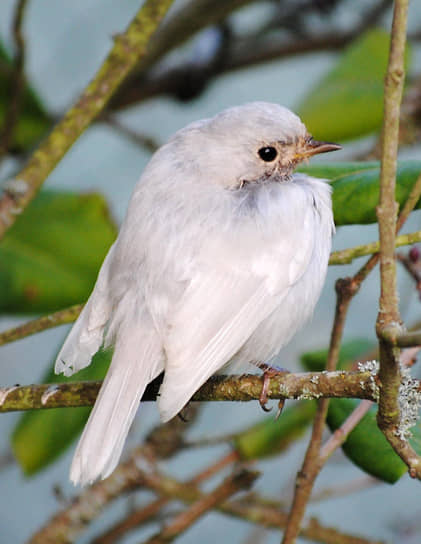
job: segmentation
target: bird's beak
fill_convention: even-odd
[[[314,140],[313,138],[309,138],[297,153],[297,157],[299,160],[303,160],[320,153],[324,153],[328,152],[343,149],[340,145],[333,143]]]

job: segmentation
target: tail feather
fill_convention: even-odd
[[[129,330],[119,332],[111,365],[77,447],[73,460],[70,475],[71,479],[75,485],[91,483],[98,478],[106,478],[115,468],[119,460],[129,429],[138,409],[139,403],[147,384],[155,378],[163,369],[163,359],[161,346],[159,338],[154,330],[141,327],[140,330],[132,325]]]

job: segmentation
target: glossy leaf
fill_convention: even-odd
[[[44,191],[39,194],[7,233],[0,245],[0,312],[15,313],[32,313],[53,311],[73,304],[85,301],[93,288],[99,268],[116,235],[116,228],[110,217],[104,198],[98,194],[78,194]]]
[[[338,369],[346,370],[350,368],[350,365],[360,357],[364,356],[376,346],[372,341],[362,338],[345,341],[341,346],[338,363]],[[300,360],[305,370],[313,372],[320,372],[325,370],[328,352],[328,349],[324,349],[316,350],[302,354]]]
[[[348,436],[346,441],[342,446],[343,451],[352,462],[367,473],[383,481],[390,483],[396,482],[408,469],[406,465],[394,451],[378,427],[376,422],[377,406],[373,406],[371,410],[366,414],[355,428]],[[343,423],[356,407],[359,401],[352,399],[333,399],[330,404],[327,419],[330,430],[334,431]]]
[[[284,409],[280,417],[276,419],[273,417],[268,417],[235,436],[233,442],[234,449],[236,450],[242,459],[247,460],[258,459],[278,454],[280,451],[284,451],[289,445],[303,434],[313,418],[316,408],[316,404],[311,401],[302,401]]]
[[[336,64],[308,94],[298,107],[297,112],[311,133],[319,140],[336,141],[340,142],[345,140],[359,137],[381,129],[383,114],[383,87],[387,64],[389,48],[389,34],[379,29],[374,29],[361,36],[354,42],[340,55]]]
[[[407,467],[394,451],[378,427],[376,422],[377,406],[373,406],[349,435],[342,448],[347,457],[362,470],[383,481],[390,483],[394,483],[407,471]],[[364,339],[354,339],[343,344],[340,351],[338,368],[346,370],[350,368],[353,363],[373,349],[374,343]],[[330,399],[327,423],[332,432],[338,429],[351,414],[360,401],[355,399]],[[328,350],[325,349],[306,353],[301,356],[301,361],[307,371],[322,371],[325,367]],[[416,451],[421,452],[421,430],[419,426],[413,430],[414,436],[411,442]]]
[[[11,443],[14,454],[23,471],[27,475],[32,475],[44,468],[61,455],[80,433],[90,413],[91,407],[82,407],[80,408],[60,408],[45,410],[36,410],[24,413],[21,417],[13,432]],[[100,351],[94,357],[90,366],[84,369],[73,376],[67,378],[62,375],[55,375],[53,369],[44,376],[43,383],[60,383],[73,381],[94,380],[99,380],[104,377],[111,359],[111,351]]]
[[[332,185],[333,193],[333,209],[336,226],[355,224],[369,224],[377,221],[375,210],[379,197],[380,162],[363,162],[318,164],[302,167],[299,170],[313,176],[330,180]],[[399,204],[403,205],[407,198],[413,185],[421,172],[421,161],[398,161],[396,198]],[[421,200],[420,200],[415,208],[421,208]]]
[[[44,135],[51,125],[51,121],[40,99],[32,88],[27,84],[23,91],[22,102],[17,123],[14,129],[12,143],[12,148],[18,151],[28,150]],[[11,63],[8,55],[0,42],[0,62],[4,68],[0,72],[0,127],[2,127],[4,122],[5,114],[9,106],[10,96],[11,68]]]

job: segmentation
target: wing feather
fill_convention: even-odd
[[[264,245],[254,244],[259,250],[256,255],[250,257],[245,267],[242,253],[237,260],[235,247],[225,248],[222,243],[218,245],[219,266],[209,266],[209,244],[206,249],[208,266],[201,267],[188,287],[170,324],[170,331],[165,346],[167,357],[166,369],[158,403],[162,420],[167,421],[180,411],[199,387],[231,359],[241,348],[260,324],[280,305],[292,286],[304,273],[311,258],[314,243],[313,222],[305,215],[302,219],[302,227],[299,233],[290,235],[284,243],[278,241],[276,246],[269,246],[263,251]],[[221,259],[221,255],[229,253],[231,258]]]

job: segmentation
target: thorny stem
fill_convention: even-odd
[[[44,181],[68,150],[105,106],[118,87],[142,57],[146,55],[147,47],[150,39],[171,5],[172,0],[146,0],[128,27],[125,33],[115,37],[114,45],[95,77],[82,94],[77,103],[67,112],[62,120],[53,130],[47,139],[38,148],[20,173],[6,184],[6,189],[0,201],[0,239],[14,222],[18,216],[35,196]]]

